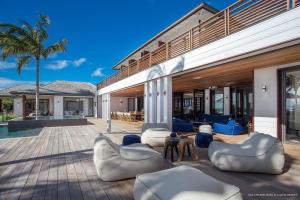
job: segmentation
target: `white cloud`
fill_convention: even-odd
[[[68,65],[71,63],[67,60],[56,60],[58,61],[53,61],[52,63],[47,65],[46,67],[47,69],[56,70],[60,70],[65,68],[69,66]]]
[[[80,58],[78,59],[73,61],[73,66],[74,64],[77,68],[78,67],[87,61],[87,59],[85,58]]]
[[[16,68],[16,64],[14,62],[10,62],[0,61],[0,70],[4,70],[9,69]]]
[[[77,59],[72,61],[73,60],[56,60],[51,63],[47,65],[46,66],[47,69],[54,70],[60,70],[70,66],[71,65],[78,67],[84,63],[88,61],[87,60],[86,58],[81,58]]]
[[[91,75],[93,77],[100,77],[105,76],[102,72],[103,69],[102,68],[98,68],[94,71],[93,72]]]
[[[29,81],[19,80],[15,80],[3,77],[0,77],[0,89],[2,89],[10,87],[17,85],[26,84],[31,84],[31,85],[35,84],[35,81]],[[40,84],[43,85],[50,83],[49,81],[41,81]]]

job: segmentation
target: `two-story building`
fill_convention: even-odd
[[[240,0],[221,11],[217,10],[206,4],[202,4],[159,33],[119,62],[112,68],[118,71],[97,85],[98,115],[108,120],[110,125],[111,112],[122,111],[143,111],[145,122],[160,123],[167,123],[172,127],[172,118],[176,117],[196,122],[205,115],[225,115],[240,119],[245,123],[252,122],[255,131],[266,133],[279,138],[285,142],[299,142],[300,134],[300,93],[298,93],[300,86],[300,17],[300,0]]]

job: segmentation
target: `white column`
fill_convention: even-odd
[[[106,107],[105,111],[106,110],[105,114],[107,115],[104,117],[106,117],[107,125],[107,133],[111,133],[111,98],[110,93],[107,93],[106,96],[105,101]]]
[[[64,96],[54,96],[54,118],[57,119],[62,119],[64,115],[63,97]]]
[[[165,79],[161,78],[157,80],[157,123],[163,123],[164,121],[164,80]]]
[[[210,89],[205,89],[205,114],[210,114]]]
[[[230,115],[230,87],[224,87],[224,115]]]
[[[17,117],[23,117],[23,98],[21,97],[17,97],[15,98],[14,99],[14,103],[13,107],[14,113]]]
[[[146,82],[144,85],[144,121],[145,123],[149,123],[149,89],[148,85],[150,85]]]
[[[156,80],[154,80],[149,82],[149,88],[148,86],[149,92],[149,122],[152,123],[156,123],[157,121],[157,84]]]
[[[163,80],[164,84],[163,91],[163,122],[168,124],[170,130],[172,130],[172,107],[173,99],[172,82],[172,77],[164,77]]]
[[[135,112],[139,111],[138,110],[138,97],[135,97]]]

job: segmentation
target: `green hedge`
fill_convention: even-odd
[[[15,118],[17,117],[13,114],[5,113],[0,113],[0,121],[7,121]]]

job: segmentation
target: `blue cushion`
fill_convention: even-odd
[[[178,118],[173,118],[172,123],[173,121],[172,127],[172,131],[175,132],[193,132],[193,124],[188,121],[183,120]]]
[[[231,120],[228,121],[227,125],[233,126],[237,124],[236,121],[231,119]]]
[[[214,123],[213,126],[213,130],[215,133],[219,133],[229,135],[238,135],[246,131],[245,127],[241,126],[240,124],[236,123],[235,120],[229,120],[234,122],[229,122],[228,124]],[[231,124],[233,125],[230,125]]]
[[[198,147],[203,148],[208,148],[209,144],[213,141],[213,136],[211,134],[203,133],[199,132],[201,133],[197,133],[195,139],[195,143]]]
[[[122,145],[124,146],[136,143],[141,143],[141,139],[140,136],[136,135],[127,135],[123,137],[123,140]]]

